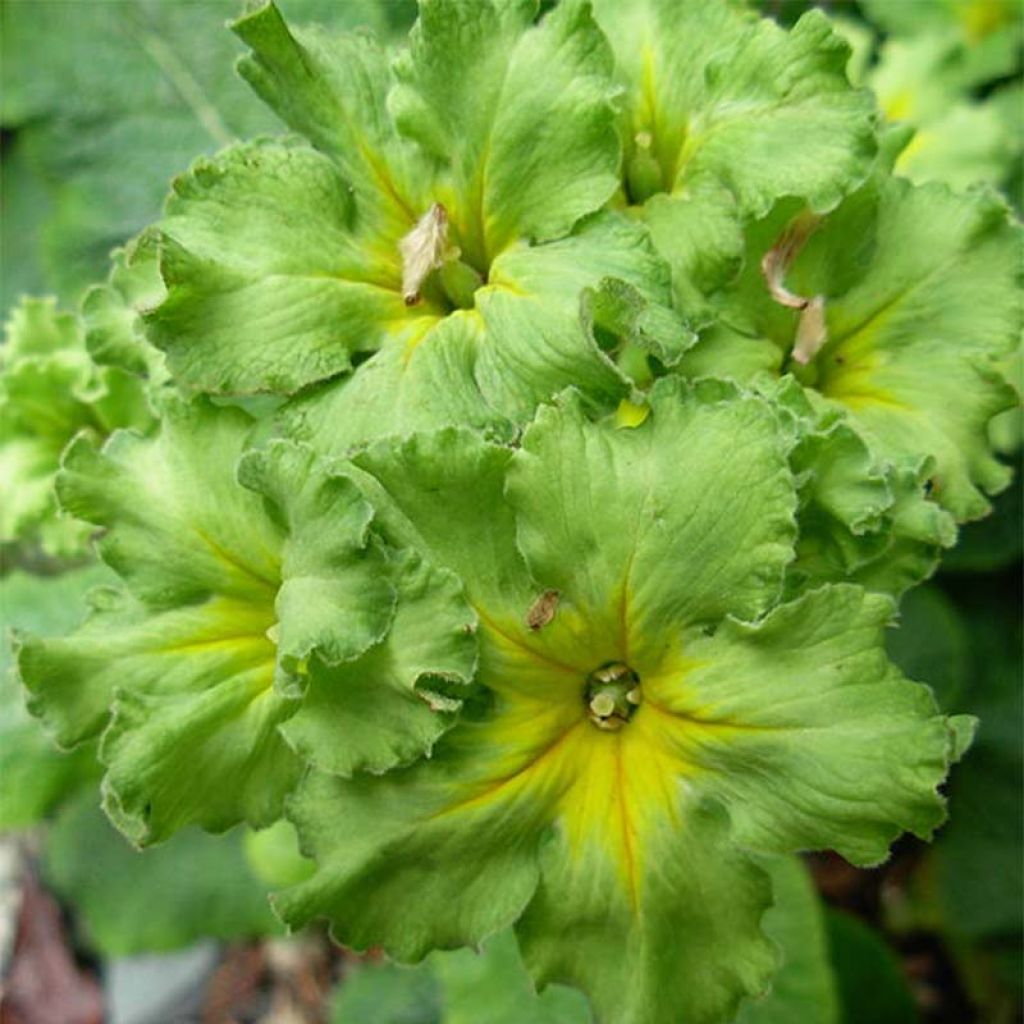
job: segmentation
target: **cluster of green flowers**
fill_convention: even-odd
[[[1019,240],[1003,203],[993,194],[911,184],[891,171],[908,135],[879,127],[872,95],[847,83],[848,46],[816,11],[787,31],[724,0],[562,0],[540,19],[533,0],[424,0],[407,46],[393,57],[368,37],[288,27],[272,3],[257,7],[232,26],[251,50],[238,69],[296,135],[233,145],[176,180],[162,220],[119,256],[110,281],[87,295],[81,328],[34,304],[20,314],[51,321],[48,347],[8,345],[2,401],[22,409],[36,379],[67,394],[69,444],[53,487],[65,517],[49,515],[57,440],[29,437],[37,419],[14,417],[0,444],[5,464],[49,445],[8,535],[58,522],[71,537],[99,527],[98,552],[122,583],[93,593],[90,619],[67,639],[22,638],[18,662],[31,707],[65,747],[99,738],[106,812],[135,843],[157,843],[190,823],[215,831],[292,819],[316,870],[275,900],[291,925],[326,916],[340,941],[415,962],[431,950],[473,945],[512,923],[534,981],[578,985],[601,1021],[632,1024],[724,1021],[768,987],[778,957],[759,924],[772,899],[764,857],[833,848],[855,864],[877,864],[903,830],[928,838],[945,814],[937,788],[971,739],[972,720],[940,716],[928,688],[904,679],[884,655],[883,636],[901,592],[930,575],[961,522],[982,516],[1010,475],[988,446],[988,421],[1016,399],[998,367],[1019,340]]]

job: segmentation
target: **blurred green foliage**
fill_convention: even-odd
[[[272,914],[265,887],[247,867],[243,849],[243,832],[237,829],[225,836],[214,836],[195,829],[185,830],[158,847],[141,852],[132,847],[110,823],[100,809],[95,788],[62,807],[47,837],[43,860],[44,876],[55,892],[76,909],[76,927],[87,946],[109,957],[179,949],[203,939],[238,940],[284,934],[284,928]]]

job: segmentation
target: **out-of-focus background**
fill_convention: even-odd
[[[96,751],[56,752],[23,710],[10,667],[9,627],[59,635],[82,618],[85,592],[107,576],[98,564],[62,562],[10,547],[0,552],[0,605],[5,637],[0,653],[0,952],[3,1024],[166,1024],[177,1021],[367,1024],[586,1024],[583,999],[561,989],[533,998],[510,936],[501,936],[482,958],[468,952],[433,955],[421,968],[405,969],[338,951],[318,931],[285,939],[267,907],[266,892],[304,870],[287,827],[215,838],[191,831],[146,854],[137,853],[108,825],[98,807]],[[783,886],[790,909],[776,924],[790,960],[772,1001],[743,1011],[743,1024],[1010,1024],[1021,1019],[1024,844],[1022,840],[1022,492],[1016,484],[997,500],[992,517],[969,527],[935,579],[906,596],[890,652],[911,677],[930,683],[944,709],[980,716],[980,735],[949,787],[951,819],[931,846],[904,839],[886,866],[863,872],[827,855],[808,859],[810,875],[792,874]],[[232,70],[241,46],[224,26],[240,10],[240,0],[1,0],[0,16],[0,309],[5,320],[20,295],[54,295],[61,308],[74,309],[86,287],[106,277],[109,253],[157,217],[169,180],[196,158],[233,140],[282,129]],[[1003,191],[1020,212],[1023,193],[1022,0],[865,0],[817,4],[836,17],[852,46],[850,77],[876,90],[884,117],[917,129],[896,170],[916,181],[942,180],[959,189],[981,183]],[[416,16],[413,3],[402,0],[277,0],[287,18],[369,28],[397,40]],[[1015,411],[992,423],[993,439],[1007,460],[1020,464],[1021,416]],[[762,11],[788,24],[811,4],[763,0]]]

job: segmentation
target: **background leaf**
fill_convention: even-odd
[[[242,833],[237,830],[225,836],[211,836],[190,828],[158,848],[140,853],[112,827],[98,807],[96,793],[87,793],[63,809],[47,839],[44,855],[44,875],[55,891],[75,906],[79,924],[92,947],[109,956],[178,949],[203,938],[238,939],[283,933],[283,928],[272,914],[265,889],[248,868],[242,848]]]

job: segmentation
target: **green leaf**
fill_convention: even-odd
[[[271,123],[246,96],[230,67],[235,47],[221,27],[233,4],[165,5],[131,2],[117,7],[79,5],[62,13],[45,5],[22,3],[5,6],[3,31],[4,103],[0,116],[6,126],[24,126],[35,173],[49,183],[54,205],[43,227],[42,247],[49,285],[68,299],[104,274],[109,250],[140,230],[158,211],[167,180],[197,154],[225,144],[234,134],[265,130]]]
[[[1024,767],[1024,758],[1006,758],[993,751],[980,749],[967,756],[950,795],[951,820],[934,849],[935,880],[945,928],[954,935],[975,942],[990,937],[1019,935],[1024,927],[1024,867],[1024,845],[1021,840],[1024,823],[1016,780]]]
[[[12,207],[5,202],[4,228],[15,228],[15,217],[35,207],[38,219],[13,236],[18,259],[7,259],[3,284],[15,287],[15,270],[40,261],[44,278],[31,284],[25,277],[19,291],[53,290],[68,302],[106,274],[109,251],[133,236],[158,215],[167,181],[201,153],[209,153],[235,139],[271,130],[275,122],[248,93],[231,66],[240,48],[223,24],[240,10],[237,0],[158,4],[142,0],[128,0],[119,4],[77,4],[63,11],[48,4],[22,2],[5,5],[2,14],[2,65],[0,118],[6,130],[15,129],[16,148],[42,193],[37,202],[14,180],[5,145],[4,186],[20,190]],[[405,5],[354,0],[339,5],[309,0],[282,0],[282,8],[294,18],[312,17],[333,26],[367,25],[391,33]]]
[[[639,204],[658,191],[683,195],[707,176],[726,185],[736,196],[742,213],[762,216],[783,195],[801,196],[815,209],[828,209],[865,176],[875,152],[870,93],[850,89],[844,71],[849,49],[818,10],[806,14],[790,32],[730,4],[705,2],[680,5],[667,0],[649,0],[629,5],[599,0],[596,13],[612,44],[627,97],[625,172],[626,195]]]
[[[5,214],[0,221],[0,250],[4,258],[3,273],[0,277],[0,315],[6,315],[20,297],[29,294],[40,294],[46,291],[46,278],[39,253],[39,228],[50,213],[51,200],[46,186],[34,169],[28,152],[29,146],[25,139],[16,136],[5,143],[2,159],[3,173],[0,177],[0,203]],[[17,259],[10,258],[16,252]]]
[[[1022,810],[1015,782],[1024,770],[1024,743],[1019,726],[1023,712],[1020,679],[1021,621],[1017,599],[1018,573],[1012,569],[1004,576],[988,574],[972,579],[958,576],[956,589],[952,591],[968,629],[967,643],[971,659],[959,704],[980,718],[976,747],[969,752],[950,788],[951,821],[937,840],[933,855],[937,896],[946,929],[973,944],[983,940],[1014,940],[1021,934],[1024,885],[1024,857],[1022,853]]]
[[[897,958],[875,931],[853,916],[839,911],[828,911],[826,916],[833,963],[837,979],[842,1009],[842,1020],[847,1024],[915,1024],[919,1019],[915,1003]]]
[[[161,848],[139,852],[114,830],[98,810],[94,796],[85,795],[62,811],[46,840],[43,862],[47,882],[72,906],[89,946],[109,957],[178,949],[203,939],[242,940],[279,934],[281,929],[272,915],[263,885],[249,872],[242,852],[242,836],[236,832],[224,837],[211,837],[194,830],[185,831]]]
[[[807,1024],[839,1024],[839,1011],[835,980],[830,964],[824,907],[818,895],[809,872],[797,857],[767,859],[762,863],[772,878],[774,904],[766,913],[762,922],[765,932],[781,947],[782,963],[773,980],[770,993],[762,1000],[743,1004],[735,1024],[791,1024],[795,1019]]]
[[[410,967],[387,963],[383,964],[365,964],[346,976],[331,1000],[330,1024],[440,1024],[441,1018],[439,982],[427,964]]]
[[[413,968],[392,964],[364,963],[343,981],[335,996],[332,1024],[475,1024],[484,1013],[489,1024],[588,1024],[592,1019],[583,996],[558,986],[536,994],[523,964],[513,935],[509,930],[491,938],[482,949],[432,953],[425,962]]]
[[[313,863],[300,853],[296,831],[290,822],[285,819],[280,819],[268,828],[257,831],[247,831],[244,836],[244,849],[246,860],[253,874],[264,884],[271,887],[278,887],[296,884],[308,878],[314,868]]]
[[[1024,553],[1024,495],[1021,488],[1021,462],[1016,465],[1015,482],[995,498],[992,504],[992,514],[981,520],[965,525],[960,532],[957,545],[944,560],[944,568],[954,572],[988,572],[1008,567],[1019,561]]]
[[[136,842],[155,842],[191,821],[218,832],[241,820],[264,826],[280,817],[281,803],[301,773],[301,764],[277,729],[297,709],[301,694],[341,663],[357,658],[382,639],[391,621],[395,599],[386,556],[369,537],[370,510],[351,482],[307,450],[281,440],[245,457],[235,472],[254,421],[238,409],[167,398],[161,432],[152,440],[119,432],[100,454],[83,441],[68,451],[59,489],[66,508],[108,529],[98,549],[124,581],[128,591],[100,593],[92,618],[76,635],[62,640],[25,639],[19,665],[31,695],[31,706],[67,745],[103,732],[101,758],[108,768],[104,786],[108,811]],[[412,737],[425,733],[418,700],[400,714],[387,688],[376,687],[396,734],[390,741],[407,758]],[[366,715],[369,682],[356,675]],[[362,743],[355,716],[354,751]],[[346,737],[336,732],[332,744],[344,746]],[[377,748],[387,739],[381,723]]]
[[[493,937],[481,951],[469,950],[433,954],[427,961],[439,980],[444,1004],[443,1024],[471,1024],[480,1019],[481,1010],[485,1007],[490,1024],[589,1024],[591,1017],[586,1002],[580,994],[556,985],[537,994],[526,971],[513,933],[506,932]]]
[[[944,710],[952,711],[961,706],[970,671],[970,642],[968,634],[955,606],[937,585],[927,585],[915,589],[904,595],[900,603],[897,627],[888,633],[886,643],[889,656],[908,677],[928,684],[935,692],[938,703]]]
[[[616,189],[619,148],[614,121],[611,51],[585,3],[570,0],[555,7],[536,27],[530,25],[537,6],[534,0],[484,1],[471,7],[456,0],[434,0],[421,5],[420,17],[410,36],[410,48],[395,64],[399,85],[389,101],[400,129],[447,167],[459,242],[469,263],[482,270],[517,237],[547,240],[565,236],[579,218],[601,207]]]

